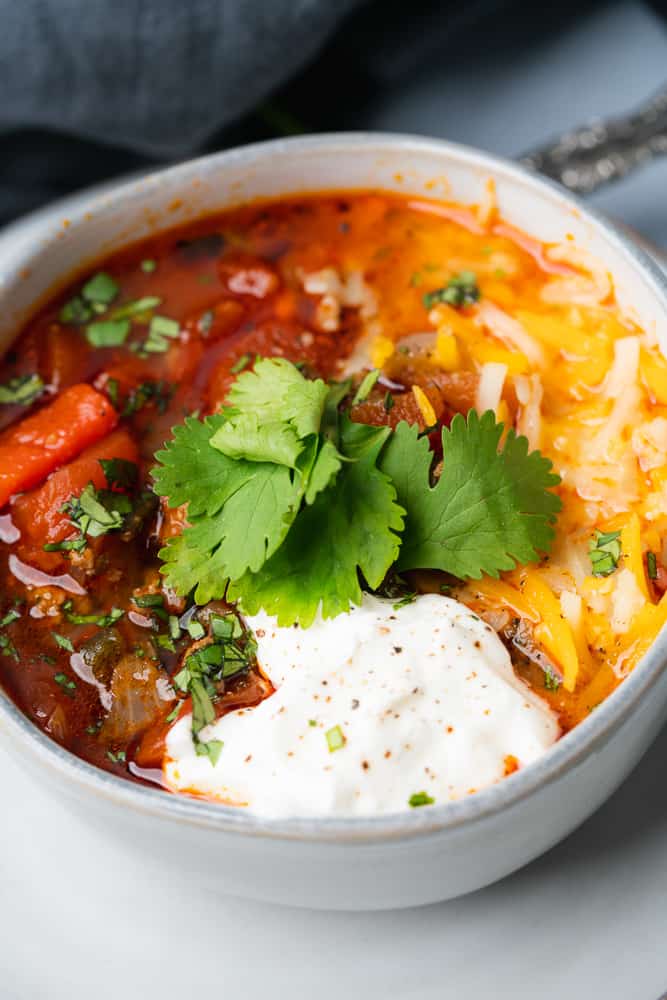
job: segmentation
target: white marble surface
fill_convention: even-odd
[[[470,1000],[489,996],[520,1000],[589,1000],[656,1000],[667,987],[667,795],[667,731],[619,792],[576,834],[523,871],[471,897],[419,910],[374,914],[309,913],[205,895],[193,897],[171,872],[144,865],[126,844],[109,845],[24,778],[13,763],[0,751],[0,1000],[173,1000],[216,993],[227,998],[287,997]],[[625,2],[603,6],[520,60],[478,57],[453,75],[435,69],[383,100],[362,125],[445,135],[512,155],[591,116],[624,110],[659,86],[667,74],[667,32],[640,3]],[[667,159],[596,198],[601,206],[667,246]]]

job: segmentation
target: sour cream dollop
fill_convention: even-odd
[[[278,627],[265,613],[246,618],[257,638],[259,662],[277,690],[257,707],[230,713],[202,731],[201,738],[225,743],[216,765],[194,751],[189,714],[178,721],[168,735],[163,777],[169,788],[241,806],[268,817],[379,815],[409,809],[411,797],[423,792],[437,803],[455,799],[491,784],[540,756],[559,736],[559,725],[551,709],[515,675],[507,651],[493,630],[463,604],[442,595],[422,595],[402,607],[366,594],[360,606],[331,620],[318,620],[308,629]]]

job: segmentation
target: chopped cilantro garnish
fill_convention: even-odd
[[[346,738],[340,726],[336,725],[325,732],[325,737],[328,747],[330,753],[337,751],[344,747],[346,743]]]
[[[0,653],[10,656],[18,662],[20,658],[17,650],[13,643],[8,636],[0,634]]]
[[[596,531],[589,543],[589,553],[593,575],[598,577],[609,576],[617,568],[621,553],[620,531],[606,532]]]
[[[164,596],[160,593],[145,593],[147,594],[133,595],[131,599],[135,605],[141,608],[162,608],[164,604]]]
[[[402,596],[402,597],[393,604],[393,610],[399,610],[404,607],[410,604],[415,602],[417,595],[414,591]]]
[[[44,384],[39,374],[27,374],[10,379],[7,383],[0,385],[0,404],[9,405],[28,405],[35,401],[42,393],[44,389]]]
[[[545,667],[544,674],[544,685],[545,689],[554,691],[559,689],[561,682],[557,675],[549,667]]]
[[[309,727],[316,727],[317,725],[317,721],[313,719],[309,719],[308,722]]]
[[[188,623],[187,630],[191,638],[195,641],[201,639],[205,636],[206,632],[203,626],[198,622],[193,620]]]
[[[118,401],[119,383],[117,379],[113,378],[109,378],[106,383],[105,388],[110,400],[116,409],[118,408]]]
[[[107,756],[109,760],[113,763],[126,763],[126,752],[121,750],[117,752],[107,751]]]
[[[359,385],[352,400],[352,406],[358,405],[366,400],[379,378],[381,373],[379,369],[373,369],[366,374]]]
[[[235,615],[230,614],[225,616],[215,615],[211,616],[211,629],[213,636],[217,639],[228,640],[234,637],[240,636],[244,631]]]
[[[132,512],[132,503],[126,495],[103,490],[97,491],[93,484],[89,483],[78,497],[73,497],[62,506],[61,511],[67,514],[72,525],[78,529],[81,536],[99,537],[109,532],[122,529],[125,516]]]
[[[436,800],[424,791],[420,791],[412,794],[408,801],[409,807],[415,808],[424,806],[433,805]]]
[[[156,270],[157,266],[157,262],[152,259],[143,259],[140,264],[141,270],[145,273],[152,273]]]
[[[119,291],[119,286],[111,276],[104,272],[99,272],[87,281],[82,288],[81,295],[86,301],[107,306],[115,299]]]
[[[86,547],[87,543],[86,537],[80,534],[78,536],[62,540],[58,542],[44,544],[43,549],[48,552],[63,551],[81,551]]]
[[[215,765],[222,743],[217,749],[214,760],[209,751],[199,747],[214,746],[220,741],[211,741],[207,744],[199,740],[199,735],[204,728],[214,722],[216,717],[214,702],[220,691],[224,689],[224,681],[249,668],[256,656],[256,642],[249,632],[244,631],[235,615],[217,616],[219,622],[230,620],[230,627],[225,629],[225,636],[221,634],[223,630],[218,625],[217,634],[212,622],[213,641],[197,649],[186,658],[184,666],[172,679],[176,689],[191,696],[192,702],[192,736],[197,753],[207,754]]]
[[[230,367],[230,373],[237,374],[246,369],[252,360],[251,355],[246,353],[240,356],[236,362]]]
[[[456,308],[471,305],[479,300],[480,294],[476,281],[476,275],[470,271],[463,271],[449,279],[446,285],[424,294],[423,301],[425,308],[429,309],[439,303],[445,303]]]
[[[654,580],[658,579],[658,574],[656,554],[651,551],[646,552],[647,570],[649,579]]]
[[[147,316],[154,309],[161,304],[162,299],[155,296],[148,296],[135,300],[131,300],[114,309],[110,316],[112,320],[117,321],[139,316]]]
[[[150,403],[154,403],[160,415],[165,412],[174,393],[176,387],[163,380],[147,381],[140,384],[129,394],[121,414],[124,418],[138,412]]]
[[[224,745],[223,741],[217,740],[212,740],[205,742],[196,739],[195,744],[195,750],[198,756],[208,756],[213,766],[217,764]]]
[[[86,338],[91,345],[98,348],[120,346],[124,343],[130,330],[130,324],[128,320],[119,319],[121,320],[106,320],[88,324],[86,328]]]
[[[148,336],[142,345],[142,351],[148,353],[163,353],[168,349],[169,345],[168,340],[178,338],[180,330],[180,326],[178,322],[167,317],[156,315],[151,320],[149,327]]]
[[[6,613],[0,621],[0,628],[3,628],[17,620],[21,618],[20,612],[16,608],[12,608]]]
[[[116,623],[124,616],[125,612],[121,609],[114,607],[107,613],[101,614],[78,614],[72,611],[73,604],[71,600],[66,600],[62,606],[65,617],[68,622],[79,625],[92,624],[104,628]]]
[[[165,722],[169,724],[173,722],[177,719],[180,714],[183,705],[183,701],[178,701],[176,705],[170,713],[165,717]]]
[[[68,652],[74,653],[74,646],[69,638],[58,633],[53,630],[52,635],[57,645]]]
[[[59,315],[59,319],[62,323],[71,325],[80,326],[88,322],[93,317],[93,311],[90,305],[83,300],[80,296],[75,296],[62,306]]]
[[[75,681],[68,677],[65,673],[59,672],[54,675],[54,680],[68,695],[73,696],[77,686]]]
[[[115,458],[111,459],[100,459],[99,462],[101,466],[108,484],[109,488],[132,489],[135,487],[138,477],[138,468],[135,463],[124,459]]]

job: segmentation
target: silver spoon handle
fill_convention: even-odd
[[[617,180],[661,154],[667,154],[667,86],[657,93],[644,105],[625,116],[605,121],[596,121],[566,133],[554,141],[522,156],[519,162],[559,182],[572,191],[581,194],[588,194],[604,184]]]

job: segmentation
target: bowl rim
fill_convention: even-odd
[[[374,816],[269,818],[235,807],[136,784],[91,765],[53,741],[20,711],[6,692],[0,688],[0,735],[11,744],[10,749],[24,751],[35,763],[46,765],[63,781],[112,804],[155,817],[223,832],[282,840],[371,844],[388,840],[410,840],[471,825],[506,810],[553,782],[594,752],[599,752],[656,684],[667,664],[667,629],[660,634],[636,669],[591,715],[552,746],[539,759],[510,776],[468,797],[422,809]],[[277,154],[323,151],[354,154],[355,148],[375,149],[379,154],[420,152],[443,156],[469,167],[520,182],[537,196],[555,203],[564,211],[576,211],[632,268],[663,306],[667,320],[667,276],[648,254],[599,213],[552,182],[507,159],[462,144],[410,134],[367,131],[317,134],[265,141],[218,152],[150,172],[149,176],[106,184],[72,195],[10,224],[0,235],[0,278],[6,269],[10,277],[48,246],[66,209],[70,229],[101,209],[141,194],[149,186],[190,180],[193,175],[240,162],[250,164]],[[23,231],[26,237],[25,245],[7,268],[2,263],[12,241]]]

